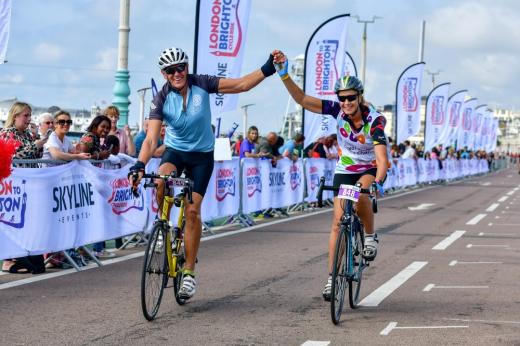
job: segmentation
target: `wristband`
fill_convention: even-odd
[[[261,68],[260,68],[264,76],[264,77],[268,77],[272,75],[276,72],[276,70],[273,63],[274,59],[274,57],[271,53],[268,59]]]
[[[285,79],[289,78],[288,69],[288,60],[285,60],[285,62],[278,64],[277,63],[275,67],[282,81],[283,80],[287,80]]]

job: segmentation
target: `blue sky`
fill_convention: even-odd
[[[357,14],[364,19],[376,15],[384,17],[368,27],[368,52],[366,79],[366,98],[377,106],[395,102],[395,81],[404,68],[418,59],[418,45],[421,20],[426,19],[425,68],[433,72],[441,70],[436,82],[452,82],[452,92],[468,88],[470,95],[489,105],[519,110],[520,106],[517,85],[520,73],[520,2],[513,0],[450,0],[428,1],[398,0],[390,1],[362,0],[352,1],[328,0],[252,0],[251,12],[242,71],[246,73],[258,68],[266,59],[271,49],[280,48],[290,57],[303,53],[308,40],[315,28],[328,18],[343,13]],[[102,106],[111,103],[117,59],[119,0],[13,0],[10,37],[7,55],[8,64],[0,65],[0,100],[15,97],[38,106],[55,105],[66,108],[89,108],[94,102]],[[131,97],[130,123],[136,124],[139,104],[137,89],[149,86],[150,77],[162,82],[162,78],[156,67],[157,56],[165,47],[180,46],[192,57],[194,48],[195,0],[131,0],[129,59]],[[270,78],[255,89],[240,96],[239,105],[255,103],[249,110],[249,124],[256,124],[262,133],[280,129],[289,96],[277,78]],[[348,49],[360,69],[362,25],[352,20],[349,28]],[[223,128],[227,129],[235,121],[241,124],[242,114],[240,110],[223,115]],[[431,89],[430,76],[424,76],[422,92],[425,96]]]

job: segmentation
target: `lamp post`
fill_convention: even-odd
[[[361,20],[359,16],[355,14],[354,18],[356,18],[358,23],[363,23],[364,25],[364,29],[362,39],[362,55],[361,59],[362,63],[362,73],[361,77],[363,85],[365,85],[366,63],[367,38],[367,24],[372,23],[376,23],[374,22],[378,19],[382,19],[384,17],[377,16],[373,16],[371,20]]]
[[[118,124],[119,126],[128,125],[128,120],[129,106],[130,102],[128,96],[130,95],[129,78],[130,78],[128,68],[128,51],[129,33],[130,29],[129,24],[130,0],[120,0],[119,26],[118,59],[118,64],[117,71],[115,75],[115,79],[116,81],[113,90],[114,97],[112,103],[117,106],[120,112],[120,118]]]
[[[436,72],[432,72],[426,69],[425,72],[430,75],[431,75],[432,85],[432,90],[435,86],[435,76],[441,73],[443,71],[441,70],[437,70]]]
[[[247,122],[248,114],[247,112],[248,108],[256,104],[253,103],[251,104],[247,104],[240,107],[244,110],[243,121],[243,134],[244,138],[246,137],[247,133]]]
[[[137,90],[138,93],[140,98],[140,109],[139,126],[139,130],[142,131],[144,130],[144,126],[145,114],[144,116],[145,110],[145,99],[146,91],[152,88],[150,87],[146,87]]]

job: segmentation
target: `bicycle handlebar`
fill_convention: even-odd
[[[183,194],[185,194],[187,198],[189,203],[192,204],[193,202],[192,194],[193,190],[193,181],[187,178],[183,178],[177,177],[176,171],[171,173],[173,174],[167,175],[159,175],[154,173],[148,174],[143,174],[142,179],[159,179],[163,180],[167,187],[178,187],[182,188]],[[157,184],[150,180],[149,182],[144,184],[144,188],[151,187],[157,187]],[[139,174],[138,172],[134,172],[131,174],[134,180],[138,178]],[[139,197],[138,191],[133,189],[133,193],[135,197]]]
[[[339,191],[339,187],[327,186],[325,184],[325,178],[323,175],[320,179],[320,181],[319,188],[317,194],[318,203],[318,207],[322,208],[323,206],[323,191],[330,191],[337,192]],[[360,188],[360,193],[368,194],[371,196],[375,196],[375,191],[377,191],[377,189],[374,182],[369,189]],[[359,181],[356,185],[356,186],[360,185]]]

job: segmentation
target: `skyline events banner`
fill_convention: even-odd
[[[345,74],[346,69],[346,65],[350,64],[351,59],[347,58],[346,43],[349,15],[341,15],[328,20],[319,26],[310,38],[307,47],[305,55],[305,75],[304,90],[306,94],[320,99],[333,100],[338,101],[334,92],[334,84],[339,77]],[[333,117],[327,115],[317,114],[303,109],[303,130],[305,138],[304,146],[308,145],[320,137],[336,133],[337,125]]]
[[[439,140],[439,144],[443,144],[444,147],[449,146],[456,132],[458,125],[458,120],[459,116],[467,91],[468,90],[460,90],[451,95],[448,99],[446,110],[446,123],[440,136]]]
[[[224,0],[220,1],[206,0],[198,0],[197,5],[196,33],[195,60],[194,73],[213,75],[226,78],[236,78],[240,76],[245,47],[250,9],[250,0]],[[213,120],[224,112],[236,110],[238,101],[238,94],[217,94],[210,94],[211,111]]]
[[[11,0],[2,0],[0,3],[0,64],[4,63],[6,56],[8,42],[9,38],[9,34],[11,13]]]
[[[420,131],[421,107],[421,83],[425,62],[420,62],[411,65],[403,71],[397,82],[396,91],[396,139],[397,143],[401,143],[410,137],[415,135]]]
[[[425,147],[425,151],[430,151],[435,145],[439,144],[439,139],[446,121],[446,109],[449,92],[451,84],[449,83],[443,83],[432,89],[427,98],[425,113],[425,134],[424,139]]]
[[[472,98],[464,102],[460,114],[460,122],[458,128],[457,138],[456,143],[456,150],[464,149],[465,147],[469,149],[470,144],[472,144],[472,122],[474,110],[477,104],[477,98]]]

